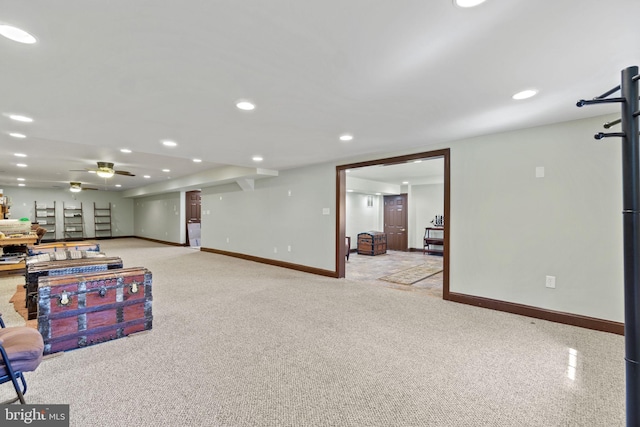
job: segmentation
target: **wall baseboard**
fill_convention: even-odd
[[[145,237],[137,236],[132,236],[132,237],[157,243],[159,243],[174,246],[187,246],[186,244],[171,242],[155,239]]]
[[[624,335],[624,323],[617,322],[569,313],[556,311],[515,303],[453,292],[449,292],[444,295],[445,300],[495,310],[533,318],[615,334]],[[201,247],[201,251],[218,254],[304,272],[328,277],[337,278],[337,272],[281,261],[211,248]],[[136,238],[174,246],[186,246],[181,244],[143,237],[131,236]],[[411,248],[411,251],[421,251],[423,250]],[[352,248],[350,252],[358,252]]]
[[[536,307],[470,295],[449,292],[444,299],[451,301],[515,314],[584,328],[621,335],[624,335],[624,324],[622,323],[584,316],[575,314],[544,309]]]
[[[311,267],[298,264],[264,258],[240,253],[232,252],[210,248],[201,247],[201,251],[213,253],[242,259],[290,269],[304,272],[323,276],[337,278],[337,272],[333,271]]]

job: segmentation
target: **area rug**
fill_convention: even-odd
[[[389,275],[380,278],[379,280],[406,285],[410,285],[425,279],[443,271],[442,267],[435,267],[424,265],[420,265]]]

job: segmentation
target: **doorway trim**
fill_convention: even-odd
[[[444,162],[444,215],[445,219],[444,230],[443,275],[443,299],[450,300],[449,288],[450,242],[451,216],[450,211],[450,148],[442,149],[406,155],[379,159],[336,166],[336,204],[337,208],[336,223],[336,258],[335,262],[336,268],[336,276],[344,279],[346,270],[346,247],[345,243],[346,235],[346,170],[370,166],[408,163],[420,159],[443,158]]]

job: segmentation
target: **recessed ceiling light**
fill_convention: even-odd
[[[26,135],[19,133],[11,132],[13,133],[9,133],[9,135],[15,138],[26,138]]]
[[[18,181],[25,181],[25,179],[23,178],[17,178]]]
[[[378,192],[374,194],[378,196],[382,194]]]
[[[533,97],[534,96],[538,93],[538,91],[534,89],[528,89],[517,93],[511,97],[515,100],[521,100]]]
[[[162,140],[162,144],[168,147],[173,147],[177,146],[177,143],[173,141],[168,140],[164,140],[163,142]]]
[[[459,7],[464,8],[469,8],[477,6],[485,2],[487,0],[454,0],[454,4]]]
[[[251,102],[243,100],[244,101],[239,101],[236,103],[236,107],[239,109],[246,111],[250,111],[255,109],[255,104],[254,104]]]
[[[124,148],[120,150],[122,153],[131,153],[133,152],[129,149]]]
[[[254,162],[259,162],[263,161],[263,158],[260,156],[256,156],[252,157],[252,159]]]
[[[339,139],[342,141],[349,141],[353,140],[353,136],[349,134],[344,134],[339,137]]]
[[[151,177],[148,175],[144,175],[144,178],[148,179]]]
[[[405,185],[409,184],[409,181],[403,181],[402,184]]]
[[[27,44],[33,44],[37,42],[36,38],[27,32],[19,28],[7,25],[0,25],[0,35],[17,42]]]
[[[169,171],[170,173],[170,169],[163,169],[162,172],[168,173]]]
[[[116,184],[115,187],[119,187],[117,188],[121,187],[121,184]]]
[[[22,153],[14,153],[14,156],[19,157],[23,157],[21,158],[27,157],[27,155]]]
[[[355,190],[349,189],[348,188],[347,192],[352,192]]]
[[[94,170],[90,170],[87,172],[95,174],[97,172]]]
[[[26,185],[23,183],[19,183],[18,186],[23,187]]]
[[[17,165],[16,163],[16,166],[21,167],[27,167],[27,165],[22,163],[18,163]]]
[[[200,159],[195,158],[194,157],[193,162],[198,163],[202,162],[202,160]]]
[[[13,120],[22,122],[26,122],[28,123],[33,122],[33,119],[29,117],[21,115],[11,114],[8,117]]]

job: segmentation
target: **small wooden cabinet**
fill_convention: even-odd
[[[425,233],[423,241],[423,254],[435,254],[442,255],[444,251],[444,228],[440,227],[428,227],[425,229]]]

